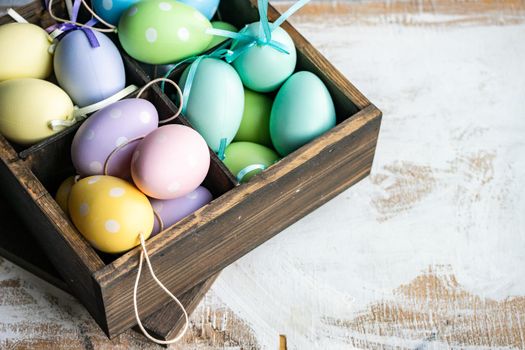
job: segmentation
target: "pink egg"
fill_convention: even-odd
[[[188,127],[181,125],[167,125],[159,128],[147,135],[137,147],[133,155],[131,167],[132,177],[136,185],[144,194],[157,199],[171,199],[183,196],[195,190],[202,182],[206,176],[210,163],[210,157],[209,150],[205,141],[199,133]]]

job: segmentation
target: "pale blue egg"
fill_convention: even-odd
[[[277,94],[273,104],[270,119],[270,135],[274,146],[278,153],[285,156],[321,135],[336,125],[336,116],[334,104],[329,92],[325,85],[315,74],[305,71],[301,71],[292,75],[281,87]]]
[[[227,63],[219,59],[205,58],[199,62],[186,105],[186,117],[194,128],[200,133],[214,152],[218,152],[221,144],[221,139],[226,139],[225,146],[231,143],[239,128],[242,118],[244,107],[244,92],[241,80],[235,70]],[[179,85],[184,88],[189,69],[189,66],[182,75]]]
[[[92,0],[92,5],[95,12],[103,19],[113,25],[117,25],[122,13],[126,10],[132,5],[138,2],[140,0]]]
[[[288,53],[281,52],[268,45],[255,45],[248,49],[237,58],[232,64],[239,74],[244,85],[249,88],[258,92],[269,92],[277,89],[294,71],[296,64],[296,50],[293,41],[286,31],[278,26],[272,33],[272,39],[285,47]],[[242,29],[239,33],[254,35],[258,35],[259,31],[260,22],[255,22]],[[232,46],[233,50],[238,49],[239,43],[234,42]]]
[[[196,9],[200,12],[209,20],[213,17],[217,10],[219,4],[219,0],[177,0],[179,1],[190,6],[191,6]]]
[[[59,41],[54,54],[54,71],[59,84],[77,105],[81,107],[98,102],[116,93],[125,87],[125,71],[122,58],[115,44],[105,35],[97,31],[93,31],[100,45],[95,48],[91,47],[85,33],[79,29],[66,34],[63,39]]]

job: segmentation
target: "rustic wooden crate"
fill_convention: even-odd
[[[289,155],[246,184],[234,187],[233,177],[212,153],[212,167],[205,183],[217,197],[210,204],[168,229],[147,241],[148,250],[158,276],[176,295],[180,295],[212,277],[222,269],[336,195],[368,175],[372,165],[382,113],[372,104],[288,23],[281,25],[293,38],[298,52],[298,70],[307,70],[315,73],[324,81],[333,97],[338,118],[338,126]],[[0,136],[0,186],[18,212],[29,218],[28,224],[55,267],[65,279],[69,287],[82,302],[111,338],[135,324],[132,299],[132,292],[140,249],[136,248],[118,257],[103,255],[97,252],[85,241],[53,199],[51,194],[61,180],[73,171],[68,155],[73,129],[29,150],[16,149]],[[220,8],[223,19],[239,27],[258,19],[257,7],[247,0],[223,0]],[[161,308],[169,299],[148,276],[143,279],[139,294],[141,316],[145,318]],[[168,116],[175,106],[155,87],[147,96],[158,108],[161,116]],[[280,14],[271,6],[269,12],[270,20],[275,20]],[[125,56],[129,70],[134,64]],[[141,75],[139,70],[130,73]]]

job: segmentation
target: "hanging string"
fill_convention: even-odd
[[[171,293],[160,281],[156,276],[153,270],[146,247],[144,236],[140,232],[139,236],[142,249],[139,259],[139,263],[137,275],[134,286],[133,295],[134,310],[137,323],[143,334],[150,340],[158,344],[165,345],[176,343],[185,335],[189,326],[189,318],[185,308],[176,296]],[[183,312],[185,320],[185,325],[182,331],[174,338],[170,340],[162,340],[155,338],[149,334],[143,326],[139,316],[137,299],[138,287],[142,270],[143,261],[145,258],[151,276],[154,280],[164,291],[167,294],[176,302]]]
[[[87,28],[89,29],[107,33],[116,32],[116,26],[113,25],[107,22],[95,13],[85,1],[86,0],[75,1],[72,11],[73,15],[71,20],[64,19],[56,16],[53,12],[52,8],[53,0],[49,0],[48,7],[48,11],[51,17],[58,22],[64,23],[68,23],[82,28]],[[77,15],[81,3],[92,16],[101,23],[109,28],[98,28],[91,25],[88,25],[77,22],[76,13]]]
[[[162,219],[162,218],[159,213],[157,213],[154,209],[153,211],[154,215],[157,220],[159,224],[159,232],[162,232],[164,229],[164,223]]]
[[[140,136],[127,141],[121,144],[112,150],[106,159],[104,163],[103,172],[104,175],[108,175],[108,170],[110,161],[113,156],[122,149],[132,143],[135,142],[142,140],[145,136]]]
[[[171,84],[176,89],[179,96],[179,105],[177,110],[174,115],[166,119],[159,121],[159,124],[164,124],[169,122],[173,120],[179,116],[182,112],[185,99],[181,90],[179,86],[172,80],[164,77],[160,77],[153,80],[148,83],[138,92],[137,97],[138,98],[143,94],[145,90],[154,84],[158,82],[162,82],[161,88],[164,93],[164,85],[166,82]]]
[[[98,102],[81,108],[75,107],[73,114],[72,119],[63,120],[59,119],[52,120],[48,122],[48,127],[55,131],[61,130],[71,126],[86,118],[88,114],[92,113],[101,109],[111,104],[120,100],[136,91],[138,87],[134,85],[129,85],[129,86],[120,91],[113,95],[103,100]]]

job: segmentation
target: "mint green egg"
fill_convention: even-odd
[[[271,147],[272,145],[269,130],[269,123],[272,106],[273,101],[271,97],[266,94],[255,92],[246,88],[244,90],[244,109],[241,123],[236,135],[235,136],[234,141],[246,141],[260,144]]]
[[[280,159],[278,154],[270,148],[251,142],[232,142],[226,149],[224,163],[229,170],[236,176],[239,182],[246,182],[253,176],[261,172]]]
[[[212,58],[204,58],[200,62],[196,61],[191,65],[198,64],[186,104],[185,116],[191,124],[203,137],[214,152],[218,152],[222,139],[226,139],[226,145],[230,144],[238,130],[241,122],[244,106],[244,93],[242,83],[238,75],[231,65],[221,60]],[[188,89],[185,85],[190,66],[185,69],[178,85],[183,89]]]
[[[285,156],[311,141],[332,128],[336,125],[336,116],[334,104],[329,92],[325,85],[315,74],[305,71],[301,71],[293,74],[282,86],[278,92],[273,104],[270,119],[270,133],[273,145],[280,155]]]
[[[205,32],[211,27],[211,23],[199,11],[188,5],[172,0],[146,0],[133,5],[122,14],[117,29],[119,40],[125,51],[132,57],[142,62],[150,64],[163,64],[172,63],[191,56],[199,54],[205,51],[212,39],[211,35]]]
[[[276,90],[294,71],[296,64],[296,50],[292,39],[284,29],[277,27],[272,33],[272,39],[285,47],[288,53],[281,52],[270,46],[266,45],[255,45],[248,49],[232,63],[239,74],[244,85],[253,90],[259,92],[268,92]],[[260,22],[255,22],[242,29],[240,33],[252,35],[258,35],[259,31]],[[231,45],[233,50],[238,49],[239,42],[235,42]]]
[[[237,28],[231,24],[225,22],[219,21],[212,21],[211,24],[213,28],[218,29],[225,30],[233,32],[238,32]],[[209,45],[208,45],[207,49],[210,49],[214,47],[227,40],[228,38],[220,36],[213,36],[213,38]]]

